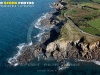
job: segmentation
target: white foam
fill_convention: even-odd
[[[100,61],[98,61],[93,60],[91,61],[97,65],[100,65]]]
[[[58,70],[63,70],[67,68],[69,68],[70,64],[68,61],[67,63],[62,65],[58,67]]]
[[[44,31],[45,29],[45,27],[44,29],[42,25],[41,27],[41,20],[45,19],[51,15],[48,13],[44,14],[43,12],[43,16],[40,17],[35,24],[35,28],[37,28]]]
[[[33,44],[32,41],[27,45],[30,46]]]
[[[50,16],[50,14],[48,13],[44,14],[43,12],[43,16],[40,17],[35,24],[35,25],[32,23],[30,27],[29,28],[28,32],[27,37],[28,44],[23,43],[18,45],[18,47],[17,45],[18,50],[17,54],[14,55],[14,57],[9,58],[8,61],[9,64],[16,66],[18,65],[18,60],[17,59],[21,54],[23,50],[23,48],[27,46],[31,46],[32,45],[31,38],[31,34],[34,26],[36,27],[34,28],[37,28],[43,31],[40,32],[42,33],[40,33],[35,36],[34,37],[34,38],[38,38],[38,41],[41,41],[41,38],[45,32],[43,32],[47,29],[42,26],[41,25],[41,20],[42,20]]]
[[[52,8],[54,7],[52,5],[54,4],[49,3],[49,7]]]
[[[42,32],[40,33],[35,36],[34,37],[34,38],[38,38],[39,43],[40,42],[42,37],[45,32]]]
[[[44,14],[46,13],[43,13],[43,14],[36,22],[34,26],[36,27],[34,28],[37,28],[41,30],[41,32],[35,36],[34,37],[34,38],[38,38],[39,43],[40,42],[44,33],[45,33],[45,30],[49,30],[47,28],[42,25],[41,24],[41,20],[48,18],[50,15],[49,13]]]
[[[20,44],[16,47],[20,50],[22,50],[23,46],[24,48],[25,43],[21,43],[23,44]]]
[[[90,62],[85,60],[80,59],[77,60],[79,61],[86,62]]]
[[[14,66],[18,66],[20,64],[16,63],[15,62]]]
[[[17,59],[21,54],[22,52],[24,47],[29,46],[33,45],[32,44],[32,42],[28,44],[23,43],[21,44],[20,44],[17,46],[18,50],[17,54],[13,55],[15,56],[8,59],[8,63],[14,66],[20,65],[19,64]]]
[[[92,62],[96,64],[96,65],[100,65],[100,61],[92,60],[87,61],[87,60],[78,59],[78,61],[87,62]]]

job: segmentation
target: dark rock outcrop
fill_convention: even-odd
[[[82,39],[82,38],[76,43],[72,41],[72,42],[61,43],[63,42],[58,42],[54,41],[56,42],[51,42],[51,43],[47,45],[46,52],[50,55],[48,56],[52,55],[54,59],[55,59],[60,61],[59,57],[60,58],[61,57],[62,58],[61,61],[64,59],[67,58],[77,58],[78,60],[78,58],[87,60],[91,60],[95,59],[100,60],[100,48],[99,44],[100,46],[100,41],[98,41],[92,44],[88,44],[84,43],[84,41]],[[62,47],[60,46],[63,45]],[[57,50],[58,49],[60,50]]]
[[[53,7],[57,10],[59,11],[60,10],[64,8],[65,3],[63,3],[63,0],[58,0],[58,2],[53,4]]]
[[[52,14],[51,12],[47,18],[43,19],[40,21],[41,25],[42,25],[47,28],[49,29],[54,27],[52,26],[54,26],[60,23],[60,22],[56,17],[57,14],[54,12]],[[54,14],[55,14],[55,15],[54,16]]]
[[[17,58],[19,64],[30,62],[32,60],[37,57],[39,57],[39,54],[42,54],[42,49],[38,43],[37,45],[26,47],[25,46],[24,50],[21,55]]]

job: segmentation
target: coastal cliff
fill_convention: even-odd
[[[88,44],[90,43],[84,43],[84,40],[81,40],[85,38],[79,38],[81,39],[77,40],[77,42],[73,41],[60,41],[58,40],[54,42],[49,43],[46,49],[46,56],[49,57],[49,55],[52,55],[54,58],[55,59],[59,61],[60,59],[60,61],[66,58],[73,58],[78,59],[91,60],[95,59],[100,60],[100,53],[99,55],[100,51],[100,41],[99,41],[92,43]]]
[[[99,37],[85,33],[81,31],[74,25],[72,21],[65,17],[65,19],[59,18],[59,14],[62,12],[60,11],[66,7],[64,7],[65,3],[64,5],[64,0],[59,0],[56,4],[55,2],[53,6],[56,10],[57,11],[50,13],[50,16],[48,18],[41,20],[41,24],[48,28],[50,28],[50,30],[49,31],[44,34],[46,35],[42,38],[42,42],[38,43],[37,44],[33,46],[34,45],[27,47],[25,47],[21,55],[18,57],[16,62],[14,62],[14,63],[18,62],[17,63],[21,64],[29,62],[35,58],[37,58],[38,62],[40,59],[44,59],[45,60],[50,58],[48,57],[52,57],[59,62],[63,62],[65,59],[70,58],[78,59],[91,60],[95,59],[99,61],[100,59],[100,37]]]

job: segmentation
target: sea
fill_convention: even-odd
[[[100,75],[100,62],[98,61],[93,60],[91,61],[87,61],[79,59],[74,59],[76,60],[70,59],[66,59],[66,63],[69,63],[69,65],[65,67],[67,68],[61,69],[59,71],[60,64],[51,58],[47,60],[42,60],[38,61],[35,59],[27,64],[17,65],[12,65],[12,59],[15,59],[21,54],[22,50],[23,47],[33,45],[36,43],[41,41],[41,37],[43,37],[43,33],[44,35],[46,29],[40,24],[41,19],[43,19],[49,16],[49,12],[53,11],[55,9],[50,5],[53,3],[57,1],[58,0],[14,0],[12,1],[26,2],[34,2],[34,5],[30,7],[0,7],[0,75]],[[10,1],[12,0],[0,0],[1,2],[4,1]]]

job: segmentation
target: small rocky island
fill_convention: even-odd
[[[38,62],[42,57],[45,60],[50,58],[48,57],[51,57],[59,62],[65,62],[63,61],[67,58],[79,59],[88,60],[86,61],[91,60],[95,60],[93,59],[100,61],[100,37],[95,35],[90,34],[83,31],[79,28],[75,24],[68,14],[69,8],[68,8],[69,6],[65,0],[58,0],[58,2],[54,3],[53,6],[55,8],[54,12],[50,12],[50,16],[48,18],[41,20],[41,24],[46,27],[49,28],[49,31],[45,33],[44,37],[43,37],[41,42],[40,42],[35,45],[33,45],[28,47],[22,48],[24,49],[21,55],[18,57],[16,62],[14,62],[14,63],[18,62],[16,63],[23,64],[29,62],[35,58],[37,58]],[[68,11],[63,11],[66,10]]]

